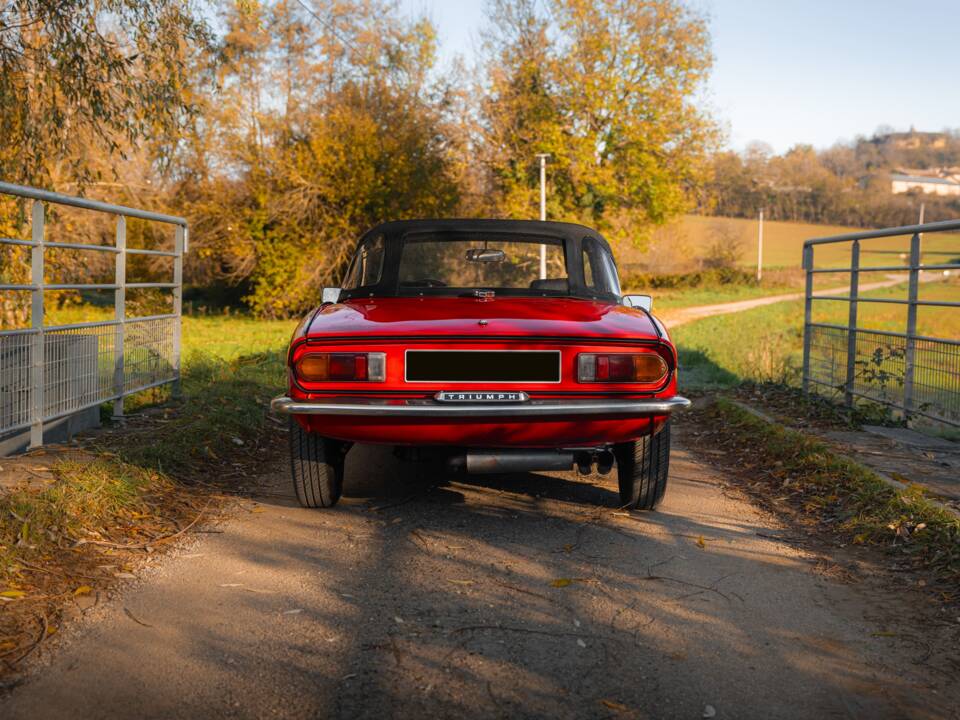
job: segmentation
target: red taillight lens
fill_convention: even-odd
[[[381,382],[385,379],[385,353],[308,353],[295,362],[296,375],[301,379],[309,382],[328,381],[358,381]]]
[[[599,354],[587,353],[578,355],[578,382],[619,382],[658,383],[666,377],[669,371],[666,361],[658,354],[653,352],[630,354]]]

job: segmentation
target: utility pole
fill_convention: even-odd
[[[542,153],[535,155],[540,161],[540,221],[546,221],[546,161],[550,154]],[[546,262],[546,245],[540,244],[540,279],[546,279],[547,275]]]
[[[762,278],[763,239],[764,208],[760,208],[759,213],[758,240],[758,256],[756,277],[758,282],[760,282]]]

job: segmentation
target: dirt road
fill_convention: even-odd
[[[868,582],[842,582],[845,573],[798,547],[789,533],[728,488],[680,428],[670,490],[660,513],[631,514],[616,510],[615,479],[561,474],[454,478],[410,471],[385,450],[357,447],[348,459],[347,498],[335,511],[307,511],[294,506],[284,467],[268,475],[260,505],[179,550],[114,600],[99,605],[44,666],[0,703],[0,718],[425,718],[429,717],[676,718],[950,717],[958,706],[956,683],[924,666],[931,648],[902,630],[893,618],[907,612]]]
[[[738,301],[657,311],[658,315],[671,327],[712,316],[739,312],[787,301],[803,300],[805,295],[801,292],[769,296]],[[887,280],[860,284],[859,291],[866,292],[902,284],[908,280],[908,275],[888,275]],[[850,286],[815,290],[817,295],[848,295]],[[934,282],[943,278],[933,273],[928,273],[921,277],[921,282]]]

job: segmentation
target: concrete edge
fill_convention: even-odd
[[[768,414],[730,397],[723,398],[745,412],[771,425],[777,425],[795,432],[810,436],[806,431],[784,425]],[[908,485],[899,481],[860,462],[846,454],[838,451],[833,447],[833,451],[868,470],[879,478],[886,484],[896,490],[901,491],[908,489]],[[925,498],[934,505],[957,518],[960,519],[960,511],[942,501],[939,497],[926,492]],[[813,436],[822,442],[827,442],[824,438]]]

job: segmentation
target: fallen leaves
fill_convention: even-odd
[[[618,712],[630,712],[630,708],[624,704],[607,699],[601,699],[600,703],[609,709],[614,710]]]
[[[92,591],[92,587],[88,585],[81,585],[73,591],[74,596],[84,596],[89,595]]]
[[[8,599],[11,600],[16,599],[20,599],[26,597],[26,592],[21,590],[12,589],[0,592],[0,598]]]

